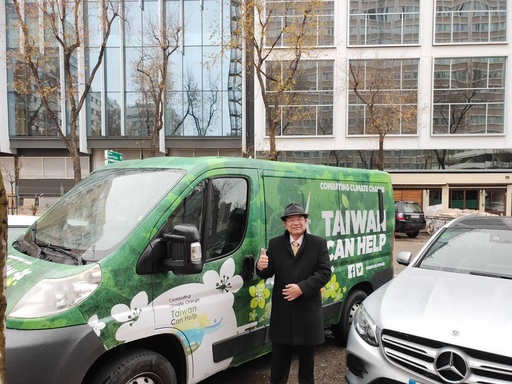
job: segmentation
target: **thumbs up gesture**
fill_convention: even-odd
[[[268,264],[268,256],[266,255],[266,251],[263,247],[261,250],[261,254],[258,261],[257,266],[258,269],[261,270],[267,268]]]

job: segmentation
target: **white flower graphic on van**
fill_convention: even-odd
[[[126,304],[117,304],[111,308],[111,315],[117,322],[122,323],[115,335],[116,340],[127,342],[140,339],[154,333],[156,328],[162,330],[171,328],[185,335],[190,344],[190,352],[197,354],[205,350],[211,351],[208,347],[201,348],[203,344],[209,345],[219,337],[226,338],[235,334],[237,325],[233,308],[234,300],[234,293],[238,292],[243,286],[243,280],[241,276],[235,274],[235,263],[233,259],[228,259],[220,266],[220,272],[211,269],[203,274],[203,283],[194,283],[179,285],[161,293],[149,304],[147,292],[141,291],[131,300],[129,308]]]
[[[98,337],[100,336],[101,330],[105,328],[105,323],[100,321],[97,315],[93,315],[88,321],[88,325],[91,327]]]
[[[205,285],[209,286],[214,287],[221,293],[236,293],[243,285],[243,280],[241,276],[235,274],[235,265],[234,260],[230,258],[225,261],[221,267],[220,271],[220,275],[215,271],[211,270],[206,272],[203,277],[203,281]]]
[[[152,319],[152,308],[148,306],[148,297],[146,291],[141,291],[131,300],[130,307],[124,304],[118,304],[111,308],[111,316],[118,322],[123,323],[118,330],[115,337],[119,340],[134,340],[144,336],[144,335],[151,323]]]

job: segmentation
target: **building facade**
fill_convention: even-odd
[[[299,108],[307,112],[307,118],[288,124],[283,117],[276,140],[280,160],[307,162],[354,167],[374,167],[380,138],[369,116],[375,111],[363,97],[378,97],[377,105],[394,117],[384,136],[384,168],[392,174],[396,191],[414,191],[423,206],[442,204],[446,207],[478,209],[507,214],[512,214],[512,140],[511,125],[512,90],[510,28],[512,15],[506,0],[322,0],[322,7],[315,10],[317,40],[308,57],[301,61],[293,91],[305,95],[300,104],[280,105],[280,109]],[[169,70],[172,74],[167,91],[168,100],[164,113],[164,129],[159,133],[158,156],[245,155],[264,157],[270,143],[258,83],[248,76],[242,45],[234,46],[232,39],[238,13],[238,1],[200,0],[123,1],[118,9],[122,16],[116,20],[106,46],[104,60],[95,77],[78,123],[83,176],[105,163],[105,150],[115,150],[128,159],[147,156],[155,117],[155,106],[137,74],[141,67],[149,68],[159,46],[149,26],[159,25],[180,30],[177,51],[170,56]],[[16,155],[19,169],[18,194],[30,203],[49,196],[56,197],[72,185],[72,169],[67,151],[49,123],[48,117],[35,94],[19,92],[14,85],[20,75],[13,52],[19,51],[22,37],[13,0],[2,0],[0,4],[0,27],[7,32],[0,35],[0,115],[5,117],[0,128],[0,153],[6,187],[9,193]],[[102,27],[96,1],[84,2],[83,25],[88,32],[85,47],[74,57],[77,77],[87,79],[98,55]],[[23,1],[24,16],[34,30],[44,31],[44,20],[39,12],[31,13],[37,2]],[[48,36],[39,50],[55,60],[57,69],[65,58]],[[62,120],[65,134],[69,135],[68,108],[62,97],[52,105]],[[276,28],[301,16],[284,12],[272,14],[271,25]],[[284,68],[280,63],[288,48],[285,38],[267,67]],[[356,92],[351,81],[357,77],[361,86]],[[59,81],[63,73],[56,70],[50,74]]]

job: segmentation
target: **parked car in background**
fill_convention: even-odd
[[[8,240],[9,242],[17,238],[31,225],[37,220],[39,216],[29,215],[8,215]]]
[[[414,238],[418,236],[421,230],[425,228],[426,226],[425,214],[419,204],[415,202],[399,201],[395,201],[395,232],[405,233],[410,238]]]
[[[357,310],[349,336],[346,353],[347,370],[346,377],[348,384],[387,383],[425,384],[430,383],[512,383],[512,359],[510,349],[512,337],[512,217],[471,215],[457,218],[444,225],[424,246],[411,263],[411,252],[400,252],[397,256],[397,262],[408,266],[390,282],[369,296]]]

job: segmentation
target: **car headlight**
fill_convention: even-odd
[[[9,317],[16,318],[35,318],[53,315],[63,312],[79,304],[92,294],[99,285],[101,281],[101,269],[99,265],[95,266],[76,275],[58,279],[46,279],[39,282],[28,291],[15,306],[9,314]]]
[[[353,324],[356,331],[359,336],[367,343],[373,346],[379,346],[379,337],[380,331],[375,323],[368,314],[362,304],[357,311],[354,318]]]

